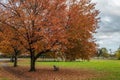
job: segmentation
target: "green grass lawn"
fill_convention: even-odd
[[[58,66],[60,68],[65,68],[80,69],[93,70],[97,72],[98,74],[102,74],[101,75],[99,78],[89,79],[87,80],[120,80],[120,61],[118,60],[91,60],[89,63],[88,61],[82,62],[36,62],[36,67],[39,68],[41,66],[52,67],[54,65]],[[29,59],[28,59],[19,61],[18,60],[18,64],[21,66],[27,66],[31,65],[28,63],[30,62]]]
[[[90,70],[95,70],[99,73],[103,74],[104,76],[101,76],[101,78],[93,79],[89,79],[92,80],[120,80],[120,61],[118,60],[92,60],[89,62],[85,61],[87,62],[37,62],[37,66],[51,66],[55,65],[60,67],[69,68],[76,68],[80,69],[78,68],[82,69],[82,68]],[[105,73],[106,75],[104,75]]]

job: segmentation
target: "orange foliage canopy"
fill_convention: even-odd
[[[76,45],[76,41],[79,41],[82,46],[84,45],[88,45],[92,43],[94,43],[92,39],[93,39],[92,33],[94,33],[97,27],[98,20],[97,16],[99,12],[95,8],[95,4],[91,3],[91,0],[79,0],[81,1],[75,0],[29,0],[8,0],[7,3],[5,3],[1,1],[0,6],[0,22],[5,25],[6,25],[10,32],[11,29],[13,33],[16,32],[15,35],[17,32],[17,41],[30,53],[31,57],[31,67],[30,71],[34,71],[35,69],[34,67],[36,59],[42,54],[51,51],[61,51],[63,52],[69,49],[74,47]],[[95,49],[95,46],[92,48]],[[11,34],[8,36],[12,36]],[[92,50],[88,50],[91,51],[92,53]]]
[[[71,48],[68,47],[70,46],[67,46],[68,48],[66,56],[67,58],[72,60],[73,58],[73,60],[78,59],[80,58],[90,60],[88,59],[96,53],[96,46],[97,46],[94,41],[93,34],[98,27],[99,16],[98,18],[99,11],[95,9],[95,5],[97,4],[91,3],[91,0],[82,0],[78,1],[74,0],[71,4],[69,8],[68,15],[68,39],[70,43],[73,47]]]

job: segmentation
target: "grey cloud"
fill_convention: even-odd
[[[117,49],[120,44],[120,0],[93,0],[93,2],[97,3],[96,8],[100,10],[101,14],[100,12],[101,22],[99,24],[100,28],[96,31],[98,32],[95,36],[95,37],[97,40],[96,44],[97,42],[100,46],[101,47],[107,47],[109,50],[110,48],[114,51]]]

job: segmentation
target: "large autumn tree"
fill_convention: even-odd
[[[65,0],[52,0],[54,1],[48,0],[10,0],[6,3],[1,3],[2,8],[1,19],[1,23],[5,24],[11,28],[18,32],[19,36],[19,40],[24,47],[29,52],[31,56],[31,60],[30,71],[35,71],[35,62],[36,60],[40,55],[49,51],[54,51],[63,48],[62,45],[67,43],[66,37],[65,24],[65,18],[64,20],[66,14],[65,9],[66,9]]]
[[[99,16],[98,18],[99,11],[95,9],[95,5],[96,5],[95,3],[91,3],[91,0],[79,0],[81,1],[75,0],[70,0],[69,10],[68,13],[68,22],[67,26],[68,30],[68,35],[69,35],[68,39],[70,43],[73,47],[72,48],[68,46],[67,51],[66,58],[70,60],[73,60],[81,58],[81,59],[85,59],[89,60],[91,56],[93,56],[96,52],[97,49],[96,48],[97,44],[96,46],[95,41],[93,35],[93,34],[97,32],[94,31],[98,28]]]
[[[17,67],[17,58],[20,53],[24,51],[24,47],[23,49],[18,39],[19,34],[18,36],[16,32],[17,31],[15,31],[11,29],[5,25],[4,24],[0,24],[0,51],[6,55],[11,55],[12,59],[14,59],[14,67]]]
[[[81,1],[75,0],[29,0],[7,0],[6,3],[5,3],[1,1],[0,6],[0,21],[3,25],[4,24],[8,26],[5,28],[9,27],[9,30],[14,30],[18,35],[17,39],[24,48],[29,52],[31,56],[31,60],[30,71],[35,71],[35,62],[38,57],[43,54],[51,51],[54,52],[62,52],[62,53],[66,52],[66,50],[73,48],[78,41],[83,45],[81,46],[87,45],[92,42],[93,42],[92,37],[92,33],[94,33],[97,27],[98,20],[97,15],[98,15],[98,11],[94,8],[95,4],[91,3],[90,0],[79,0]],[[91,50],[92,53],[92,49],[95,49],[95,45]]]

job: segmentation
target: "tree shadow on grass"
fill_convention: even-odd
[[[31,77],[24,74],[25,71],[28,71],[21,68],[22,69],[20,69],[16,67],[17,68],[6,66],[4,66],[3,69],[14,76],[17,77],[18,80],[31,80]],[[17,79],[12,79],[15,80]]]
[[[18,78],[18,80],[81,80],[85,79],[94,78],[100,76],[96,73],[98,72],[82,69],[68,69],[62,68],[58,71],[53,71],[53,68],[45,67],[40,67],[35,71],[37,72],[28,72],[29,68],[28,70],[28,67],[22,67],[20,66],[15,68],[13,67],[8,66],[4,66],[4,70],[5,70],[11,74]]]

